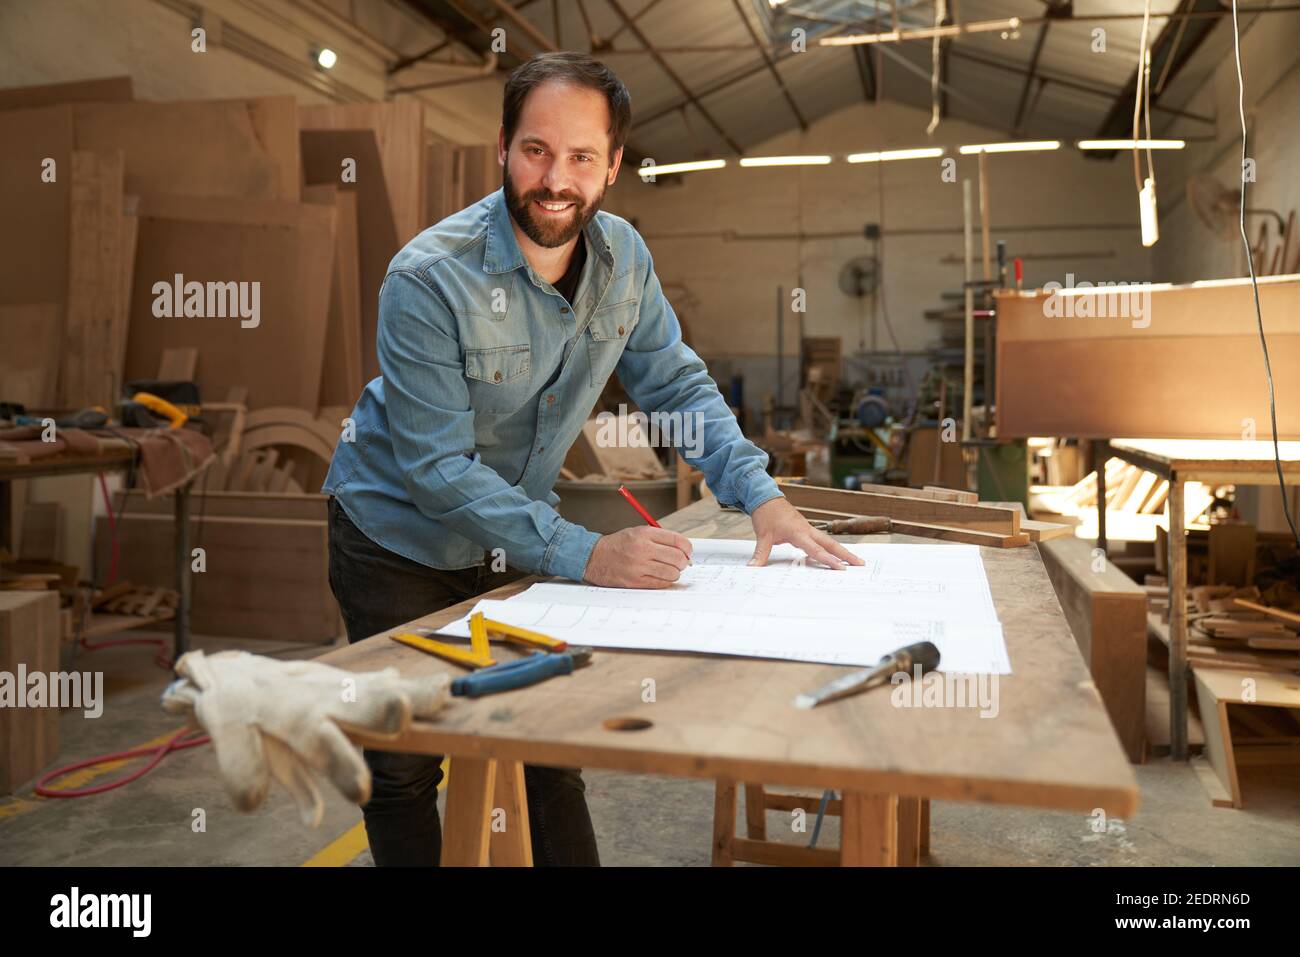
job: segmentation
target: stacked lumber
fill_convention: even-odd
[[[1106,462],[1106,517],[1108,539],[1152,542],[1168,526],[1165,514],[1169,483],[1155,474],[1113,457]],[[1080,537],[1096,537],[1098,514],[1097,476],[1095,470],[1071,486],[1038,486],[1034,488],[1032,500],[1035,514],[1058,515],[1062,521],[1080,525]],[[1187,482],[1184,486],[1184,528],[1204,530],[1207,526],[1206,513],[1214,501],[1213,489],[1199,482]]]
[[[1032,542],[1070,535],[1070,527],[1025,519],[1019,507],[985,504],[969,500],[972,494],[937,488],[912,489],[890,486],[865,486],[862,492],[805,485],[778,479],[783,495],[809,520],[830,520],[863,516],[883,516],[891,519],[892,530],[897,533],[1000,548],[1024,546]]]

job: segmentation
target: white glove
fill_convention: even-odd
[[[323,816],[323,801],[312,771],[326,775],[344,796],[360,805],[370,799],[371,777],[360,750],[345,735],[339,726],[394,736],[408,728],[413,717],[427,717],[438,711],[449,698],[450,677],[443,675],[404,680],[394,667],[374,672],[354,673],[313,661],[283,661],[235,650],[210,655],[197,650],[183,655],[175,666],[181,677],[166,689],[161,702],[167,712],[185,715],[210,734],[222,775],[236,808],[249,812],[264,800],[272,775],[293,795],[305,826],[316,828]]]

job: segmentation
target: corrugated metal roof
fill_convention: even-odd
[[[596,37],[613,38],[612,49],[596,50],[628,85],[634,104],[633,144],[660,162],[733,153],[728,140],[745,151],[774,136],[798,127],[798,121],[756,47],[742,15],[765,43],[772,16],[762,0],[582,0]],[[1094,134],[1137,67],[1141,18],[1099,21],[1055,19],[1048,25],[1028,22],[1007,39],[995,32],[963,35],[950,42],[948,115],[1011,134],[1040,30],[1048,30],[1034,71],[1046,84],[1030,84],[1020,135],[1071,138]],[[776,49],[777,69],[803,117],[812,122],[866,95],[853,47],[817,47],[811,39],[806,53]],[[929,110],[931,42],[913,41],[866,47],[884,61],[883,97]],[[1047,0],[960,0],[959,11],[964,22],[1043,17]],[[808,8],[831,19],[872,9],[872,0],[791,0],[777,11],[778,24],[789,26],[792,10]],[[562,47],[587,50],[587,29],[577,0],[559,0]],[[1073,17],[1142,13],[1135,0],[1074,0]],[[518,12],[541,32],[554,40],[554,12],[549,0],[525,0]],[[931,2],[900,3],[904,25],[932,24],[935,9]],[[1152,40],[1167,21],[1153,16],[1176,9],[1180,0],[1152,0]],[[697,100],[695,106],[656,58],[644,52],[638,32],[660,51],[662,60]],[[456,0],[488,20],[500,15],[491,0]],[[1095,50],[1094,29],[1104,30],[1104,51]],[[1189,69],[1213,69],[1198,57]],[[520,47],[536,46],[520,35]],[[628,27],[616,7],[634,22]],[[683,52],[682,48],[725,48]]]

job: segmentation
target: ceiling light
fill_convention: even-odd
[[[934,158],[944,155],[946,149],[939,147],[927,148],[905,149],[879,152],[871,152],[850,154],[847,158],[847,162],[852,164],[911,159]]]
[[[1169,139],[1097,139],[1093,140],[1081,140],[1076,143],[1077,149],[1088,150],[1150,149],[1162,149],[1177,150],[1185,148],[1186,144],[1185,140]]]
[[[1060,141],[1051,140],[1049,141],[1029,141],[966,145],[960,147],[959,152],[964,155],[983,153],[991,153],[1056,150],[1061,146]]]
[[[831,163],[832,157],[828,155],[809,155],[805,156],[777,156],[741,158],[738,165],[744,167],[786,166],[807,165],[827,165]]]
[[[639,176],[662,175],[723,168],[726,164],[726,160],[703,160],[661,165],[650,165],[638,168],[636,172]]]
[[[314,61],[322,68],[328,70],[333,68],[337,62],[337,54],[331,49],[327,47],[322,47],[314,53]]]

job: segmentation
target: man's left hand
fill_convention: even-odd
[[[808,557],[832,569],[842,570],[846,564],[864,565],[863,559],[855,555],[824,532],[814,529],[803,515],[782,496],[763,503],[751,515],[757,541],[754,554],[748,565],[765,566],[774,544],[789,543],[804,551]]]

